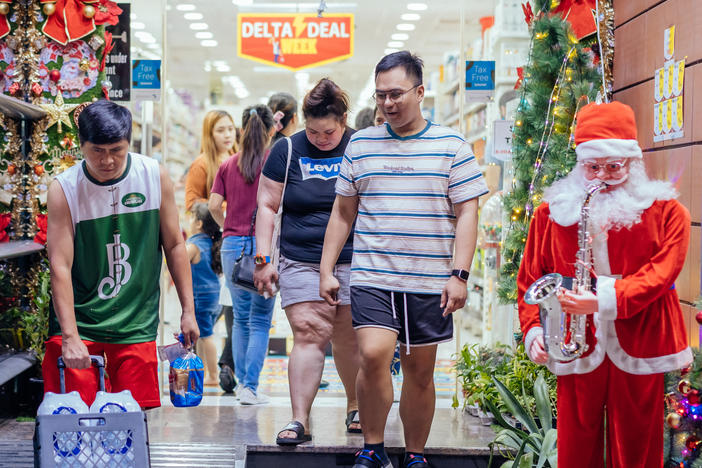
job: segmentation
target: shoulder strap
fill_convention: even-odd
[[[278,213],[281,213],[282,211],[283,204],[286,186],[287,184],[289,169],[291,163],[292,149],[292,143],[290,138],[286,137],[288,147],[288,151],[284,183],[279,206]]]

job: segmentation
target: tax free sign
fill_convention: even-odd
[[[238,14],[238,26],[237,43],[239,56],[265,64],[293,70],[299,70],[346,59],[353,55],[354,33],[354,14],[326,14],[321,18],[314,14],[242,14]]]

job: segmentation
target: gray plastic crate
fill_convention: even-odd
[[[143,412],[132,412],[128,413],[104,413],[41,415],[37,416],[36,425],[36,443],[35,452],[39,466],[46,467],[128,467],[141,468],[150,466],[146,417]]]

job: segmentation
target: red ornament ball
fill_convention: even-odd
[[[687,397],[690,404],[695,406],[700,404],[700,394],[698,390],[694,389],[688,393]]]
[[[37,176],[41,176],[44,174],[45,170],[43,165],[39,164],[38,164],[34,166],[34,171]]]
[[[676,412],[672,412],[667,414],[666,418],[666,422],[670,428],[675,429],[679,428],[682,419],[680,415]]]
[[[61,74],[59,70],[54,69],[49,72],[49,79],[54,82],[58,82],[60,80],[61,76]]]
[[[691,385],[689,381],[684,379],[679,382],[678,386],[678,390],[681,394],[686,395],[690,392],[691,388]]]
[[[695,318],[698,324],[702,325],[702,310],[699,310],[696,314]]]
[[[681,376],[685,376],[686,375],[690,372],[691,368],[689,367],[685,367],[681,369]]]
[[[695,435],[691,435],[686,439],[685,444],[685,445],[687,449],[692,451],[697,449],[702,441]]]

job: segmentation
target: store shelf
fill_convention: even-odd
[[[469,104],[465,107],[463,113],[463,117],[473,114],[481,110],[487,106],[487,102],[474,102],[476,103]],[[445,124],[450,126],[458,122],[459,118],[459,112],[452,115],[445,120]]]
[[[47,114],[41,107],[0,93],[0,113],[15,119],[36,120],[44,118]]]
[[[20,241],[12,241],[0,244],[0,259],[7,259],[26,255],[38,252],[44,249],[44,246],[31,240],[24,240]]]
[[[460,84],[460,80],[457,79],[450,83],[449,83],[444,87],[440,90],[441,94],[448,95],[450,95],[454,93],[459,90],[458,89]]]
[[[484,138],[487,138],[487,129],[483,128],[479,130],[469,133],[466,137],[466,141],[470,143],[471,143]]]

